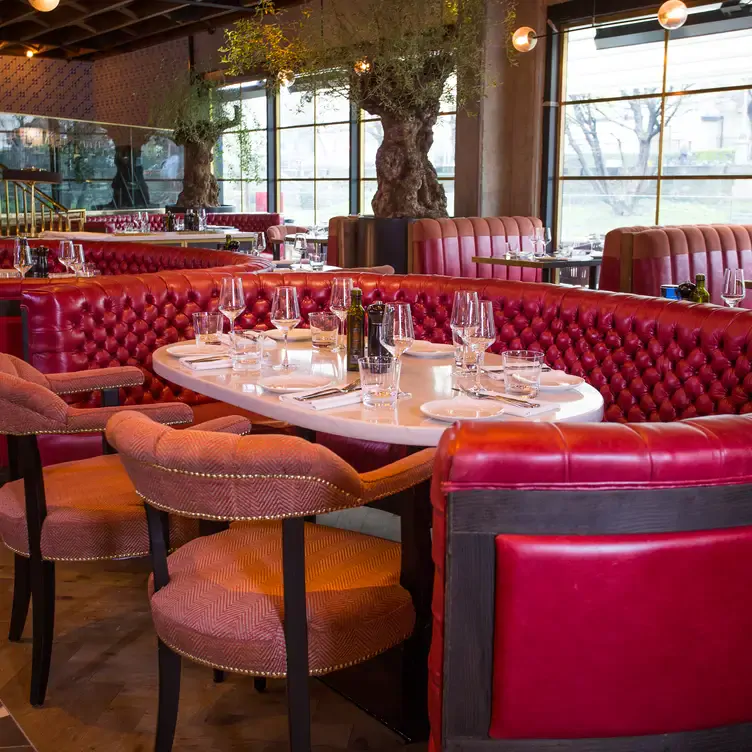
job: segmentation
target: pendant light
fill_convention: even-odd
[[[661,26],[668,30],[675,30],[682,27],[686,23],[688,16],[688,9],[683,0],[667,0],[661,7],[658,12],[658,20]]]
[[[515,49],[520,52],[527,52],[531,51],[536,47],[538,39],[534,29],[528,26],[519,28],[519,29],[513,33],[512,43]]]
[[[29,4],[36,10],[42,12],[48,12],[54,10],[59,4],[59,0],[28,0]]]

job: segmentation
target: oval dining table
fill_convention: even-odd
[[[315,410],[265,390],[258,382],[263,378],[281,374],[272,367],[282,361],[283,342],[276,342],[266,353],[261,372],[236,372],[229,368],[196,371],[184,365],[163,346],[153,353],[153,369],[160,377],[205,396],[298,427],[304,437],[314,441],[316,432],[405,446],[411,451],[436,446],[445,430],[452,424],[427,417],[420,410],[423,403],[456,397],[453,352],[437,359],[402,355],[400,389],[411,396],[399,399],[395,408],[370,409],[358,403],[331,409]],[[423,741],[428,737],[427,696],[427,659],[431,633],[431,596],[433,584],[433,562],[431,556],[431,523],[430,485],[429,481],[399,497],[374,504],[401,517],[402,565],[400,582],[410,592],[416,611],[416,631],[406,644],[366,663],[321,678],[325,683],[409,741]],[[534,400],[540,404],[550,403],[554,409],[532,418],[494,418],[506,420],[601,422],[605,406],[600,392],[585,383],[577,388],[561,393],[540,393]],[[289,362],[297,367],[295,373],[315,374],[339,386],[358,379],[358,372],[347,372],[345,354],[313,349],[310,338],[289,343]],[[501,392],[501,382],[484,377],[482,385]],[[492,366],[502,363],[500,355],[486,354],[485,365]]]

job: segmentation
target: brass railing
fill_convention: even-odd
[[[83,230],[86,219],[86,209],[70,209],[64,206],[29,182],[18,180],[2,179],[3,191],[0,197],[0,203],[4,199],[4,211],[0,212],[0,235],[4,236],[27,235],[33,237],[46,230],[71,231],[75,229]],[[7,168],[1,163],[0,168],[4,173]]]

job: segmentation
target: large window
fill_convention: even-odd
[[[619,27],[616,34],[598,36],[594,28],[575,29],[564,35],[558,178],[558,240],[575,240],[601,235],[618,226],[691,223],[752,223],[752,28],[697,34],[672,35],[656,34],[654,16],[648,34],[640,32],[640,25]]]
[[[376,153],[383,136],[380,120],[363,113],[353,116],[349,101],[326,90],[317,92],[312,98],[297,91],[294,86],[275,95],[268,94],[262,81],[227,87],[230,101],[236,96],[243,109],[243,121],[240,127],[223,135],[215,155],[215,173],[219,181],[222,201],[247,211],[268,211],[275,208],[294,224],[305,225],[326,224],[332,216],[371,212],[371,201],[376,190]],[[454,199],[456,120],[455,109],[456,79],[448,82],[440,115],[434,130],[434,143],[429,155],[447,194],[449,214],[453,213]]]

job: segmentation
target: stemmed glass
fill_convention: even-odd
[[[70,266],[76,276],[82,276],[84,272],[86,263],[84,249],[82,244],[73,244],[73,258],[70,264]]]
[[[332,283],[330,306],[330,310],[338,317],[340,324],[338,335],[338,341],[332,351],[335,352],[340,352],[344,350],[344,346],[339,343],[339,334],[344,335],[344,327],[348,309],[350,305],[353,286],[353,280],[350,278],[335,278]]]
[[[222,280],[218,309],[230,321],[230,332],[233,351],[235,348],[235,321],[245,308],[245,301],[242,283],[242,279],[235,277],[227,277]]]
[[[14,267],[19,273],[23,279],[33,264],[30,247],[28,242],[22,242],[20,239],[16,238],[14,242]]]
[[[723,290],[721,296],[726,305],[733,308],[737,307],[745,297],[745,288],[744,273],[742,269],[726,269],[724,273],[724,279]]]
[[[266,240],[266,236],[264,232],[258,232],[255,243],[255,251],[253,255],[260,255],[265,252],[267,247]]]
[[[494,318],[493,305],[491,301],[481,301],[479,305],[477,326],[466,327],[463,331],[463,341],[476,355],[476,368],[475,383],[472,391],[479,395],[481,391],[481,374],[485,351],[496,341],[496,328]]]
[[[302,261],[307,250],[307,238],[305,234],[301,233],[297,233],[295,236],[294,247],[294,251],[297,251],[300,255],[298,260]]]
[[[547,250],[551,242],[552,237],[550,228],[546,227],[536,228],[536,236],[541,252],[539,255],[547,255]]]
[[[274,370],[289,371],[293,370],[297,367],[289,364],[288,355],[288,338],[289,330],[297,326],[301,319],[296,287],[282,286],[275,290],[270,314],[270,318],[275,327],[283,331],[284,337],[284,358],[281,364],[274,366]]]
[[[401,373],[401,357],[412,345],[415,339],[412,315],[409,303],[403,302],[386,304],[380,334],[380,340],[385,349],[391,354],[396,361],[397,373],[397,382],[398,390]]]
[[[466,339],[474,333],[478,326],[479,320],[479,300],[477,292],[460,290],[455,292],[450,323],[455,348],[462,347],[461,362],[457,363],[458,357],[455,353],[455,365],[461,368],[464,373],[468,368]]]
[[[74,250],[74,245],[72,241],[61,241],[58,254],[58,258],[61,264],[71,273],[71,266],[75,259]]]

